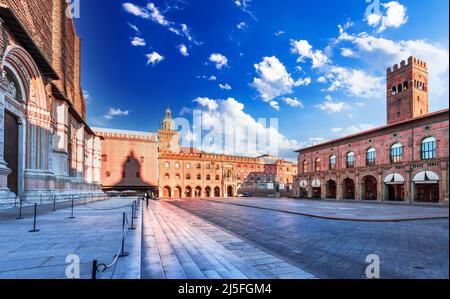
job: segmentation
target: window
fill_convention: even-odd
[[[197,176],[197,180],[201,180],[202,179],[200,174],[198,175]]]
[[[398,87],[394,86],[392,88],[392,95],[395,95],[397,92],[397,88]]]
[[[315,161],[315,166],[314,164],[315,172],[320,172],[321,170],[321,159],[319,158],[318,157]]]
[[[210,164],[206,164],[205,168],[208,170],[212,169],[211,168],[211,165]]]
[[[180,174],[176,174],[176,180],[180,180],[181,179]]]
[[[191,168],[191,164],[189,163],[186,164],[186,169],[190,169]]]
[[[329,159],[329,169],[332,170],[336,170],[337,160],[336,156],[334,155],[332,155]]]
[[[170,168],[170,163],[169,162],[165,162],[165,168],[168,169]]]
[[[143,164],[144,164],[145,160],[145,157],[141,156],[140,159],[140,163]]]
[[[366,166],[374,166],[376,163],[376,150],[374,148],[370,148],[366,153]]]
[[[216,170],[220,170],[220,165],[216,165]]]
[[[186,180],[191,180],[191,175],[189,174],[186,175]]]
[[[111,174],[108,170],[106,173],[106,177],[110,177],[111,175]]]
[[[390,155],[391,163],[397,163],[402,162],[403,158],[403,148],[402,144],[398,143],[395,143],[395,144],[391,146]]]
[[[169,174],[165,174],[165,180],[169,180],[170,179],[170,175]]]
[[[201,169],[201,164],[199,162],[197,165],[197,169]]]
[[[306,161],[304,161],[302,167],[302,172],[304,173],[308,173],[309,169],[308,168],[308,162]]]
[[[210,181],[211,180],[211,176],[209,175],[207,175],[206,178],[207,181]]]
[[[178,169],[180,168],[180,164],[178,161],[175,165],[175,168]]]
[[[220,180],[220,176],[218,175],[216,175],[216,179],[215,177],[216,181],[219,181]]]
[[[437,155],[435,154],[437,153],[436,148],[436,139],[433,137],[428,137],[423,140],[421,144],[421,154],[422,160],[427,160],[436,158]]]
[[[108,161],[107,157],[108,156],[104,154],[103,156],[102,154],[102,160],[103,162],[107,162]]]
[[[347,154],[346,159],[346,167],[349,168],[354,168],[355,166],[355,154],[352,152],[351,152]]]

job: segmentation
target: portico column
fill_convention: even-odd
[[[7,184],[7,180],[8,176],[11,172],[6,163],[4,159],[4,125],[5,103],[5,97],[3,91],[3,85],[4,81],[3,78],[0,78],[0,84],[1,82],[0,91],[0,198],[8,196],[10,193]]]
[[[440,202],[443,203],[448,203],[449,201],[449,192],[448,187],[449,189],[448,182],[448,164],[447,162],[443,162],[441,165],[442,173],[441,181],[440,182],[441,194],[442,198],[440,198]]]

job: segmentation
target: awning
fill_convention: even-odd
[[[424,171],[415,175],[413,179],[413,182],[417,184],[434,184],[438,183],[440,179],[438,175],[436,173],[429,171]]]
[[[45,56],[40,49],[33,40],[30,35],[27,31],[22,25],[18,18],[13,11],[6,4],[0,4],[0,18],[2,18],[5,23],[4,24],[8,29],[14,37],[25,50],[31,55],[43,74],[54,80],[58,80],[59,78],[55,71]]]
[[[301,188],[307,188],[308,184],[309,183],[305,180],[301,180],[299,184]]]
[[[404,184],[405,182],[405,180],[403,176],[397,173],[394,173],[389,175],[385,178],[384,183],[389,185]]]
[[[320,180],[316,179],[312,181],[312,187],[315,188],[319,188],[321,187],[321,183]]]

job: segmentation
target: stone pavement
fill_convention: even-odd
[[[447,219],[388,222],[360,222],[323,219],[278,211],[268,210],[201,200],[183,200],[170,203],[233,233],[245,240],[251,241],[260,248],[273,252],[319,278],[356,279],[365,278],[366,257],[371,254],[377,254],[381,260],[381,279],[409,279],[413,278],[428,279],[432,278],[449,279],[449,223]]]
[[[81,278],[91,279],[92,262],[95,258],[101,263],[111,263],[120,246],[122,233],[122,220],[124,211],[130,219],[131,213],[130,204],[137,198],[118,198],[75,207],[75,219],[67,219],[71,214],[70,209],[64,209],[53,212],[43,209],[37,220],[37,227],[41,231],[36,233],[27,232],[32,228],[32,219],[29,215],[23,220],[8,219],[4,216],[0,224],[0,279],[61,279],[66,278],[66,257],[71,254],[75,254],[79,256],[81,264]],[[125,249],[131,254],[127,257],[119,260],[118,264],[104,273],[103,278],[139,278],[140,274],[141,224],[141,216],[136,221],[137,230],[129,231],[127,237]],[[0,213],[0,218],[7,214]]]
[[[251,199],[229,199],[211,200],[215,202],[273,210],[326,219],[342,220],[382,222],[387,221],[421,220],[434,219],[442,219],[449,218],[449,206],[427,206],[400,204],[387,204],[364,202],[348,202],[309,200],[253,198]]]
[[[312,275],[289,263],[263,250],[248,242],[166,202],[151,202],[148,208],[144,207],[143,242],[142,278],[155,279],[167,278],[172,279],[219,279],[223,278],[234,279],[243,279],[247,278],[256,279],[273,278],[300,279],[313,278]]]

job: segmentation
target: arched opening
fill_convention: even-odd
[[[219,189],[219,187],[215,187],[214,190],[214,197],[219,198],[217,197],[221,197],[220,187]]]
[[[312,188],[313,192],[312,197],[315,199],[320,199],[321,197],[322,192],[321,185],[321,181],[317,179],[314,179],[312,182]]]
[[[336,199],[337,197],[337,186],[336,181],[332,180],[329,180],[326,184],[326,197],[329,199]]]
[[[307,192],[308,182],[305,180],[301,180],[299,184],[300,188],[300,198],[307,198],[308,196],[308,190]]]
[[[185,193],[185,197],[190,198],[192,198],[192,189],[189,185],[188,187],[186,187]]]
[[[363,178],[362,183],[362,198],[365,200],[377,200],[377,181],[375,177],[371,176],[367,176]]]
[[[19,125],[18,118],[13,115],[7,111],[5,111],[4,118],[4,136],[7,138],[4,138],[4,159],[8,166],[11,171],[7,178],[7,186],[9,190],[17,195],[19,191],[19,129]]]
[[[436,173],[429,171],[422,171],[415,175],[413,179],[415,189],[415,195],[416,195],[414,200],[418,202],[425,202],[438,203],[440,202],[439,189],[439,184],[440,178]]]
[[[210,187],[206,187],[205,190],[205,196],[206,198],[210,198],[211,196],[211,188]]]
[[[177,186],[174,189],[174,198],[181,198],[182,196],[182,191],[181,187]]]
[[[228,186],[227,189],[227,197],[234,197],[234,192],[233,192],[234,190],[232,186]]]
[[[171,188],[167,186],[163,188],[163,198],[171,198]]]
[[[197,197],[197,198],[202,196],[202,188],[198,186],[198,187],[195,188],[195,197]]]
[[[436,139],[433,137],[429,137],[424,139],[423,139],[421,143],[421,159],[424,160],[428,160],[435,159],[437,156],[437,146]]]
[[[405,196],[404,185],[405,184],[405,180],[402,175],[401,175],[397,173],[394,173],[387,176],[386,177],[384,181],[386,188],[385,194],[387,202],[388,201],[404,201]]]
[[[353,200],[356,198],[355,195],[355,184],[354,180],[350,178],[346,178],[343,182],[343,190],[342,195],[343,193],[343,198],[349,200]]]

